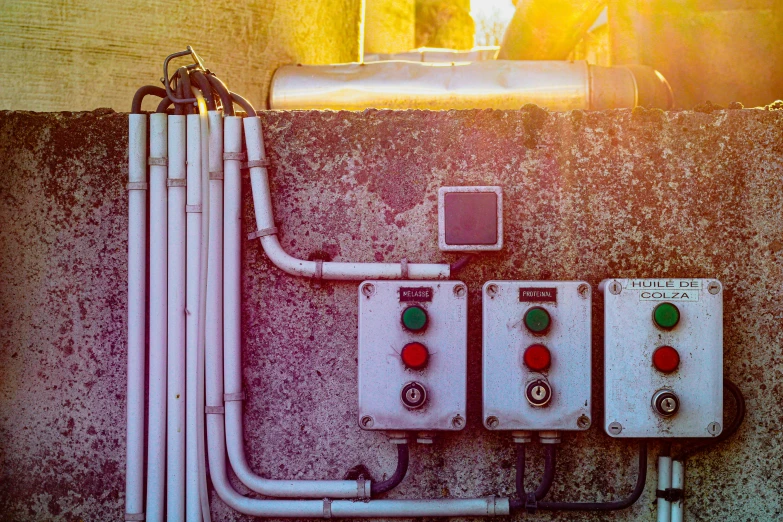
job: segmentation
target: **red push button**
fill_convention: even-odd
[[[653,354],[653,364],[656,369],[664,373],[668,373],[672,372],[678,368],[680,360],[679,354],[676,349],[670,346],[662,346],[655,350]]]
[[[528,347],[525,351],[523,357],[524,362],[527,367],[534,371],[542,371],[548,369],[551,363],[551,354],[547,347],[541,344],[535,344]]]
[[[428,350],[422,343],[414,342],[404,346],[401,352],[401,357],[406,367],[416,370],[424,368],[428,364],[429,354]]]

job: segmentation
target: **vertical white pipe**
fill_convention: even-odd
[[[198,94],[202,128],[202,182],[206,190],[202,194],[202,203],[204,210],[202,217],[203,226],[202,253],[202,301],[199,312],[201,329],[203,333],[199,348],[199,396],[203,402],[205,395],[205,373],[206,353],[210,345],[218,352],[222,351],[223,329],[222,301],[223,297],[222,265],[223,233],[223,183],[222,179],[223,133],[223,122],[221,113],[217,111],[206,112],[206,104]],[[203,515],[206,522],[211,521],[207,490],[205,429],[203,412],[201,412],[199,430],[199,472]],[[222,373],[222,365],[217,372]]]
[[[672,468],[672,464],[671,457],[667,456],[659,456],[658,461],[658,485],[657,489],[662,490],[671,488]],[[657,522],[670,522],[671,514],[671,503],[663,498],[657,498]]]
[[[144,409],[145,387],[145,331],[146,269],[146,194],[143,185],[147,180],[146,168],[147,122],[146,115],[132,113],[129,117],[129,174],[128,209],[129,213],[128,236],[128,363],[127,371],[126,494],[126,514],[140,514],[144,512],[143,484],[144,478]]]
[[[678,489],[683,490],[683,498],[671,504],[671,522],[683,522],[684,518],[684,462],[676,460],[672,462],[672,476],[671,487],[674,489]]]
[[[187,118],[187,197],[186,224],[187,228],[186,255],[186,413],[185,508],[186,521],[201,521],[201,508],[199,490],[198,416],[203,414],[203,409],[199,413],[198,394],[198,351],[199,323],[198,319],[201,242],[202,238],[201,205],[201,123],[199,114],[189,114]]]
[[[169,188],[168,209],[168,338],[167,409],[167,521],[184,521],[185,477],[185,379],[186,353],[185,348],[186,296],[186,212],[185,164],[186,156],[186,116],[182,115],[169,116],[168,132],[169,138],[169,177],[172,181]]]
[[[225,208],[224,237],[224,348],[225,360],[220,360],[224,370],[225,394],[236,397],[242,393],[241,348],[241,179],[239,160],[226,160],[224,167]],[[275,480],[264,478],[253,473],[247,462],[244,449],[242,414],[242,402],[236,399],[225,402],[225,417],[226,443],[230,462],[236,475],[248,488],[267,496],[309,498],[370,498],[370,481],[365,481],[363,488],[356,480]],[[225,117],[225,152],[230,153],[240,153],[242,148],[242,117]],[[260,132],[260,127],[254,126],[256,130]]]
[[[147,505],[146,520],[153,522],[162,522],[165,517],[165,503],[164,499],[165,483],[166,429],[167,341],[167,190],[166,186],[167,166],[158,164],[150,166],[150,301],[149,380],[147,490]],[[150,115],[150,157],[162,159],[167,157],[167,116],[164,112]]]

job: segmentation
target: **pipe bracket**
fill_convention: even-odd
[[[223,171],[221,170],[219,171],[213,171],[209,172],[209,180],[223,180],[224,178]]]
[[[124,520],[127,521],[141,521],[145,520],[145,514],[146,513],[143,512],[139,513],[126,513],[125,516]]]
[[[241,164],[241,169],[246,169],[259,167],[268,168],[271,164],[268,158],[263,158],[259,160],[252,160]]]
[[[148,183],[144,182],[130,182],[126,184],[126,189],[129,190],[148,190]]]
[[[154,157],[150,156],[149,158],[148,156],[148,162],[147,162],[149,166],[168,166],[168,158],[166,157]]]
[[[247,157],[246,153],[240,152],[224,152],[223,157],[224,160],[246,161]]]
[[[331,508],[331,504],[332,502],[330,499],[326,498],[324,499],[323,500],[323,518],[328,519],[332,518]]]
[[[684,499],[684,490],[676,488],[667,488],[663,490],[657,489],[656,492],[656,498],[661,498],[669,502],[677,502]]]
[[[244,389],[243,391],[236,393],[232,393],[224,394],[224,402],[242,401],[246,400],[246,395]]]
[[[224,414],[225,410],[223,406],[205,406],[205,413],[208,414]]]
[[[361,475],[357,480],[357,494],[358,492],[357,498],[360,500],[370,499],[370,497],[366,490],[366,479]]]
[[[312,278],[314,288],[318,289],[321,287],[321,283],[323,279],[323,266],[324,260],[315,260],[315,272]]]
[[[171,188],[172,187],[186,187],[187,183],[185,178],[167,178],[167,187]]]
[[[269,227],[271,228],[262,229],[251,233],[247,235],[248,240],[251,240],[271,235],[275,235],[278,231],[277,227]]]
[[[400,262],[401,268],[401,278],[404,279],[409,279],[408,261],[407,258],[402,258]]]

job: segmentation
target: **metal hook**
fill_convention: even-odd
[[[187,50],[174,53],[165,58],[163,68],[164,76],[162,80],[167,93],[168,98],[174,103],[182,104],[187,103],[193,103],[198,100],[195,98],[177,98],[174,93],[171,87],[171,81],[168,75],[168,64],[173,59],[181,56],[190,55],[195,62],[184,67],[187,69],[196,69],[206,71],[205,67],[202,60],[192,48],[191,46],[187,46]]]

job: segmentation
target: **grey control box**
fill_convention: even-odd
[[[604,429],[611,437],[664,437],[715,437],[722,432],[723,399],[723,287],[716,279],[609,279],[601,283],[605,306],[604,330],[605,360],[605,408]]]
[[[496,430],[586,430],[591,425],[591,286],[583,281],[489,281],[483,287],[482,299],[483,321],[483,422],[486,428]]]
[[[467,366],[467,286],[460,281],[364,281],[359,288],[358,357],[359,427],[368,430],[413,431],[458,431],[466,426]]]

